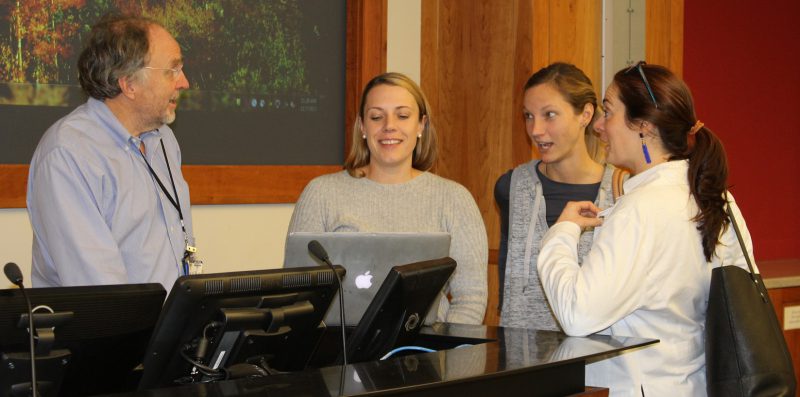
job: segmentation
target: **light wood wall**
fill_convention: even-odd
[[[602,0],[510,0],[501,2],[481,0],[424,0],[422,6],[421,85],[431,102],[434,122],[440,135],[441,154],[436,173],[459,182],[472,192],[486,224],[490,250],[490,298],[485,322],[495,325],[499,317],[497,297],[499,287],[496,260],[499,243],[499,215],[493,194],[495,180],[506,171],[536,156],[525,132],[521,115],[522,87],[532,72],[553,62],[563,61],[575,64],[591,78],[599,95],[601,91]],[[683,0],[647,0],[647,62],[667,65],[680,73],[682,66]]]
[[[522,87],[532,72],[555,61],[571,62],[584,69],[593,81],[600,81],[601,0],[526,0],[495,2],[479,0],[430,0],[423,2],[423,16],[421,82],[435,112],[434,119],[441,138],[441,159],[435,172],[464,184],[474,195],[486,224],[491,252],[490,263],[496,263],[496,251],[499,244],[499,216],[493,193],[494,185],[498,177],[511,168],[532,158],[534,153],[524,129],[521,115]],[[498,318],[497,296],[498,286],[496,266],[490,266],[490,300],[486,318],[487,323],[496,323]]]
[[[775,309],[779,322],[784,329],[783,334],[786,340],[788,348],[791,354],[796,379],[800,379],[800,330],[796,329],[785,330],[785,324],[784,311],[786,307],[795,306],[800,302],[800,287],[788,287],[786,288],[770,288],[768,291],[770,299]],[[774,261],[777,266],[797,266],[797,260],[791,260],[787,261]],[[758,263],[763,275],[763,268],[762,263]],[[800,390],[796,390],[795,396],[800,396]]]
[[[667,67],[682,78],[683,66],[683,42],[684,20],[684,0],[647,0],[646,9],[646,59],[648,63],[659,64]]]
[[[499,221],[493,194],[494,183],[502,173],[531,158],[535,154],[525,133],[521,115],[522,87],[532,72],[555,61],[564,61],[576,64],[594,81],[600,81],[601,0],[553,0],[539,1],[529,0],[494,2],[479,0],[430,0],[423,2],[423,15],[421,83],[435,111],[434,120],[441,136],[441,159],[436,170],[440,175],[459,181],[474,194],[486,222],[491,248],[496,249],[499,242]]]

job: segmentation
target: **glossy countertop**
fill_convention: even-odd
[[[578,364],[582,381],[582,367],[587,359],[596,358],[629,349],[657,343],[657,340],[627,337],[593,335],[586,337],[569,337],[560,332],[450,324],[436,324],[432,327],[425,327],[419,339],[420,345],[449,347],[432,353],[421,353],[389,358],[385,360],[332,366],[264,377],[223,381],[120,394],[131,396],[299,396],[332,396],[394,394],[404,390],[436,388],[446,382],[459,382],[508,377],[527,371],[538,371]]]

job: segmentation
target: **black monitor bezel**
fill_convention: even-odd
[[[174,381],[182,376],[191,365],[181,358],[179,349],[197,338],[204,325],[219,315],[219,309],[232,305],[236,307],[249,307],[264,296],[293,294],[298,293],[306,297],[313,296],[314,314],[300,320],[293,325],[302,329],[297,329],[285,339],[286,343],[297,346],[297,354],[293,357],[281,358],[283,366],[295,370],[302,369],[309,361],[324,330],[323,318],[337,290],[337,284],[332,271],[326,267],[305,267],[288,269],[282,268],[251,271],[181,276],[175,283],[165,304],[144,358],[144,369],[139,386],[140,390],[177,385]],[[343,278],[345,270],[340,266],[336,266],[337,273]]]
[[[441,258],[392,267],[385,280],[347,341],[348,362],[352,363],[376,360],[394,348],[413,343],[417,337],[429,310],[437,302],[441,292],[456,269],[456,261],[449,257]]]
[[[53,330],[55,336],[52,350],[69,350],[69,364],[64,367],[63,379],[58,395],[70,396],[133,391],[137,383],[136,367],[140,365],[166,296],[166,292],[160,283],[139,284],[34,288],[26,290],[35,313],[44,312],[38,306],[47,306],[57,313],[73,312],[72,318]],[[28,328],[18,328],[19,316],[27,313],[27,306],[21,290],[15,288],[0,290],[0,353],[29,352]],[[37,366],[37,384],[48,380],[43,366]]]

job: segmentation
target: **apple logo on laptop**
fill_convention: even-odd
[[[371,287],[372,285],[372,281],[371,281],[373,276],[370,273],[370,271],[368,271],[363,274],[357,276],[355,280],[355,284],[358,289],[367,289]]]

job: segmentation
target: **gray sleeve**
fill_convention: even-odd
[[[326,196],[332,194],[320,178],[316,178],[308,183],[304,189],[295,205],[289,225],[287,233],[298,232],[325,232],[325,212],[326,204],[325,200]]]
[[[451,194],[452,203],[448,206],[447,219],[451,236],[451,257],[457,261],[456,271],[450,282],[449,291],[451,299],[446,321],[452,323],[481,324],[484,318],[487,302],[488,289],[487,285],[488,247],[486,230],[478,208],[471,194],[462,186],[458,185],[456,190]]]

